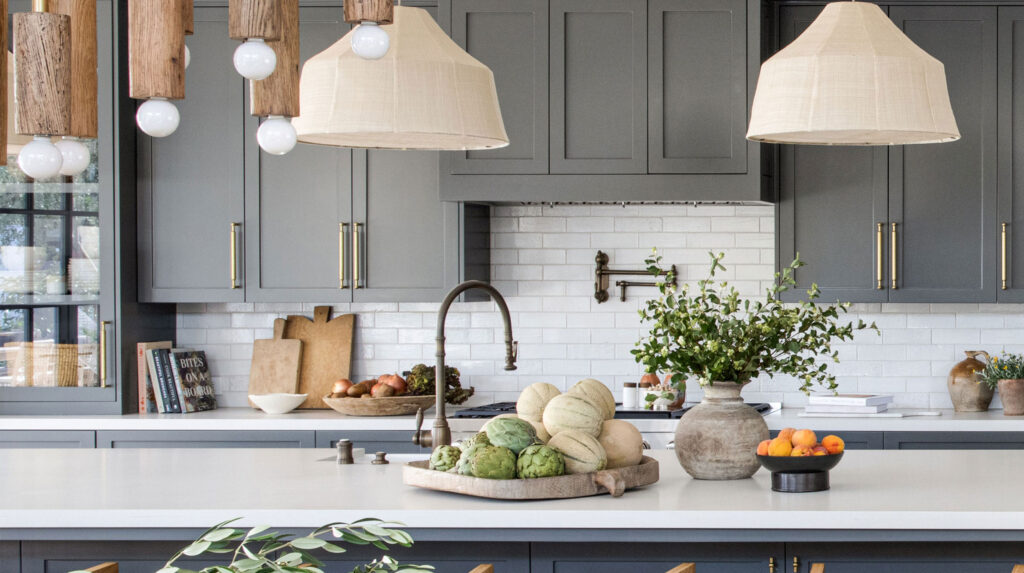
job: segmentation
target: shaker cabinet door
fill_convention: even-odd
[[[197,7],[195,11],[195,33],[186,40],[192,55],[191,64],[186,74],[186,99],[175,102],[182,117],[176,133],[164,138],[152,138],[139,132],[137,154],[139,205],[139,298],[145,302],[236,302],[244,299],[242,253],[244,206],[243,135],[245,80],[233,72],[232,54],[238,43],[227,36],[228,17],[226,8]]]
[[[887,219],[887,154],[885,148],[861,147],[779,145],[779,203],[777,209],[778,266],[785,267],[798,255],[807,264],[796,272],[797,287],[781,294],[784,301],[805,300],[812,283],[820,286],[823,301],[882,302],[888,299],[888,253],[885,226]],[[782,6],[780,10],[780,45],[786,45],[800,35],[822,10],[817,6]],[[881,240],[878,224],[883,224]]]
[[[502,116],[510,144],[499,149],[447,153],[450,174],[546,174],[548,170],[548,0],[451,0],[452,38],[472,56],[488,66],[493,72]]]
[[[889,302],[991,302],[996,300],[997,254],[994,231],[997,227],[996,198],[997,8],[982,6],[893,6],[889,15],[912,41],[944,64],[951,104],[962,138],[946,144],[897,146],[890,148],[889,189],[890,238],[895,223],[894,285],[889,294]]]
[[[998,11],[999,29],[999,73],[998,83],[999,113],[998,140],[998,226],[986,235],[991,242],[999,246],[997,301],[1017,303],[1024,302],[1024,7],[1000,7]]]
[[[622,174],[642,174],[647,172],[647,21],[645,0],[551,0],[551,24],[550,28],[551,74],[550,104],[551,108],[551,173]]]
[[[649,139],[649,173],[745,173],[747,169],[747,27],[746,0],[650,0],[648,7]]]

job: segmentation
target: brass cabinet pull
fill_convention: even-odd
[[[100,321],[99,342],[99,352],[100,356],[99,361],[99,369],[100,387],[104,388],[107,387],[107,338],[106,333],[107,329],[111,323],[110,321]]]
[[[883,282],[883,273],[884,265],[883,258],[884,227],[884,223],[880,222],[877,223],[876,236],[876,287],[879,291],[884,289]]]
[[[361,224],[359,223],[353,223],[353,274],[353,289],[360,289],[360,254],[359,235]]]
[[[769,573],[776,573],[776,565],[774,557],[770,557],[769,560]]]
[[[799,566],[800,562],[798,557],[794,556],[792,564],[793,564],[793,573],[799,573]]]
[[[898,265],[897,258],[897,223],[891,223],[891,251],[890,255],[891,259],[891,288],[894,290],[898,288],[898,284],[897,269]]]
[[[346,289],[345,278],[345,257],[344,253],[345,249],[345,236],[347,229],[347,223],[339,223],[338,247],[339,251],[339,289]]]
[[[1002,221],[1001,226],[1001,290],[1007,290],[1007,223]]]
[[[240,226],[240,223],[232,222],[230,225],[230,273],[231,289],[236,289],[240,288],[237,275],[237,230]]]

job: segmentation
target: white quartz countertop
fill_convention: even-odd
[[[115,416],[62,415],[58,416],[0,416],[0,430],[265,430],[269,431],[292,430],[350,431],[363,430],[397,430],[413,432],[415,423],[413,416],[375,417],[355,417],[342,415],[330,410],[309,410],[280,415],[267,415],[260,411],[247,408],[225,408],[212,411],[189,414],[134,414]],[[982,413],[958,414],[950,410],[936,410],[941,415],[898,418],[804,418],[799,416],[801,408],[788,408],[768,414],[765,419],[770,429],[777,430],[787,427],[810,428],[831,431],[1011,431],[1024,432],[1024,417],[1006,417],[999,409]],[[678,420],[658,419],[631,419],[642,432],[674,432]],[[475,432],[486,420],[448,418],[454,432]],[[426,412],[425,429],[431,428],[433,409]]]
[[[435,529],[500,527],[506,530],[631,528],[645,530],[769,529],[832,530],[1024,530],[1024,503],[1017,477],[1024,474],[1024,451],[850,451],[831,473],[831,491],[793,495],[770,491],[770,475],[762,469],[752,479],[733,481],[694,481],[683,472],[671,452],[653,452],[661,468],[661,482],[614,499],[608,495],[562,500],[518,502],[488,500],[404,486],[400,460],[379,467],[365,462],[342,467],[324,450],[227,449],[223,450],[5,450],[0,455],[0,530],[103,528],[201,528],[239,516],[241,526],[267,524],[282,528],[312,528],[326,523],[372,517],[403,522],[409,528]]]

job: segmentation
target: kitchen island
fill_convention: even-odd
[[[20,555],[22,571],[64,571],[44,564],[63,555],[70,569],[91,560],[112,559],[137,563],[141,572],[214,523],[238,517],[238,526],[269,524],[282,530],[305,531],[326,523],[372,517],[403,522],[418,544],[398,554],[408,561],[432,560],[444,571],[457,571],[469,562],[499,561],[507,571],[555,571],[594,571],[593,561],[649,563],[636,570],[665,571],[672,561],[694,560],[707,565],[707,571],[767,571],[769,558],[791,570],[792,558],[815,559],[837,563],[827,571],[865,571],[852,565],[873,559],[926,564],[920,571],[1011,571],[1005,564],[1024,561],[1024,498],[1019,493],[1019,476],[1024,474],[1024,451],[850,451],[832,474],[832,491],[807,494],[783,494],[770,491],[770,477],[763,469],[752,479],[728,482],[698,481],[687,477],[669,451],[652,452],[661,465],[660,483],[613,498],[606,496],[552,501],[502,502],[412,488],[402,485],[400,458],[387,465],[338,465],[331,451],[259,449],[207,450],[0,450],[0,554]],[[964,567],[973,562],[990,564],[989,569]],[[899,571],[919,570],[902,564]]]

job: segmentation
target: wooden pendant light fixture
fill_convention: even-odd
[[[257,134],[257,139],[261,147],[270,154],[283,155],[293,149],[297,141],[297,136],[290,119],[299,115],[300,47],[299,20],[299,0],[280,0],[280,39],[267,44],[274,50],[276,57],[275,71],[265,79],[250,82],[250,113],[255,116],[268,118],[261,124]]]
[[[344,18],[347,23],[353,24],[357,24],[365,22],[374,22],[380,25],[392,24],[393,20],[393,4],[392,0],[352,0],[344,2]]]
[[[176,107],[167,100],[179,100],[185,98],[184,61],[185,9],[182,4],[191,0],[128,0],[129,50],[129,94],[132,99],[148,100],[140,106],[136,116],[139,127],[148,134],[155,137],[164,137],[174,132],[180,119]]]
[[[194,35],[194,9],[193,0],[184,0],[182,3],[183,14],[182,19],[185,36],[189,36]],[[187,43],[184,47],[184,64],[186,69],[188,68],[190,61],[190,52]]]
[[[97,73],[97,51],[96,4],[95,0],[49,0],[49,12],[68,16],[71,30],[71,120],[70,129],[67,135],[83,138],[96,138],[98,134]]]
[[[263,80],[273,73],[277,64],[275,51],[266,43],[281,40],[282,26],[282,11],[281,0],[229,0],[229,38],[243,42],[235,51],[233,58],[234,65],[239,74],[250,80]]]

